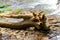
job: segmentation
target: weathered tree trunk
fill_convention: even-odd
[[[24,22],[15,23],[3,22],[4,23],[0,22],[0,26],[3,27],[11,28],[20,29],[24,29],[29,27],[33,27],[39,24],[35,23],[37,22],[26,21],[22,21]]]
[[[46,26],[46,21],[47,19],[46,19],[45,15],[43,14],[43,11],[39,13],[38,13],[38,16],[37,13],[32,12],[32,15],[8,16],[8,15],[5,15],[5,17],[8,17],[8,18],[23,18],[25,20],[21,22],[18,22],[18,23],[11,23],[11,22],[0,22],[0,25],[1,27],[16,28],[16,29],[24,29],[29,27],[36,27],[37,29],[42,29],[42,27],[45,29],[46,28],[48,27]],[[41,26],[41,23],[43,26]],[[33,15],[33,16],[32,15]]]

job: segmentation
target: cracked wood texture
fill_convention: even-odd
[[[44,15],[44,11],[29,10],[30,11],[25,10],[27,11],[18,12],[20,13],[13,12],[9,12],[0,14],[0,17],[3,18],[11,18],[18,19],[23,18],[25,20],[21,21],[20,21],[17,23],[12,22],[14,23],[10,22],[7,22],[10,20],[6,21],[4,21],[5,19],[3,21],[5,22],[0,22],[0,26],[2,27],[15,28],[20,28],[18,29],[22,28],[25,29],[23,28],[33,27],[37,27],[35,28],[40,29],[40,24],[43,23],[41,24],[46,23],[46,16]],[[9,19],[12,21],[14,20]]]

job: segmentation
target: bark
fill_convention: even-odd
[[[18,16],[18,15],[13,15],[12,16],[11,15],[9,16],[9,15],[6,15],[1,17],[8,17],[8,18],[23,18],[24,20],[23,22],[18,22],[19,23],[3,22],[4,23],[0,22],[0,25],[1,27],[16,28],[16,29],[24,29],[29,27],[36,27],[37,29],[40,29],[41,28],[42,29],[42,27],[44,27],[44,29],[48,27],[43,25],[46,25],[46,20],[47,20],[44,14],[43,14],[43,11],[37,14],[38,13],[32,12],[32,15],[20,15]],[[43,26],[40,25],[40,22]],[[32,16],[32,15],[34,15]]]
[[[11,16],[5,15],[6,16],[2,16],[0,17],[12,18],[22,18],[26,20],[30,19],[34,16],[29,15],[27,16],[21,15],[17,16],[19,15],[15,16]]]
[[[15,23],[11,23],[5,22],[1,23],[0,21],[0,27],[4,27],[11,28],[20,29],[24,29],[30,27],[34,27],[38,25],[36,22],[28,21],[22,21],[24,22]]]

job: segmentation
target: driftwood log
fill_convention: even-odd
[[[3,22],[4,23],[0,22],[0,26],[3,27],[12,28],[19,29],[23,29],[36,26],[39,25],[35,22],[28,21],[25,21],[21,22],[15,23]]]
[[[29,19],[33,17],[33,14],[32,13],[27,11],[22,11],[24,12],[18,12],[20,13],[13,12],[1,13],[0,16],[1,17],[13,18],[22,18],[26,20],[27,19]]]
[[[18,23],[11,23],[11,22],[0,22],[0,25],[1,27],[7,27],[7,28],[25,29],[25,28],[29,28],[29,27],[35,27],[35,28],[40,29],[41,28],[42,29],[44,27],[45,28],[46,27],[46,16],[43,14],[43,11],[40,12],[38,13],[32,12],[32,14],[33,16],[28,15],[26,16],[25,14],[24,16],[9,16],[8,15],[7,16],[6,15],[4,17],[8,17],[8,18],[23,18],[25,20],[21,22],[18,22]],[[42,24],[43,26],[40,25]],[[3,17],[3,16],[2,16]],[[27,17],[27,18],[26,18]],[[44,26],[45,26],[45,27]]]

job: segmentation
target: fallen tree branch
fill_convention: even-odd
[[[36,22],[26,21],[22,21],[24,22],[14,23],[5,22],[1,23],[0,21],[0,27],[4,27],[11,28],[20,29],[24,29],[28,27],[34,27],[38,25]]]

